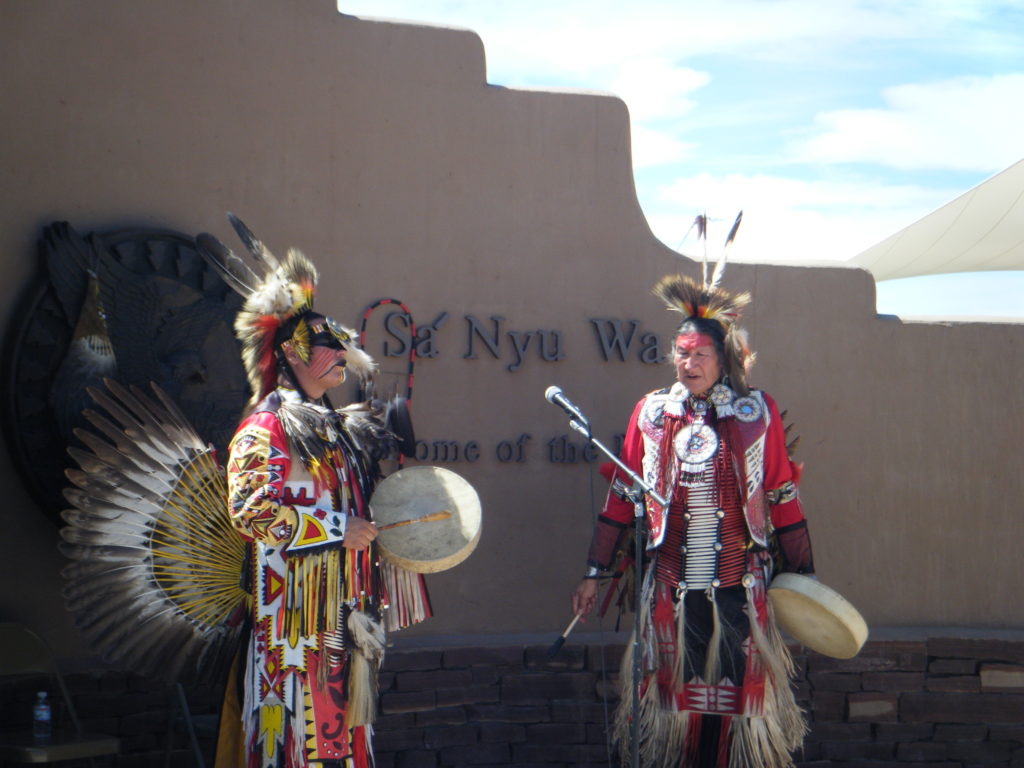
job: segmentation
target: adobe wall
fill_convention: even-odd
[[[355,326],[365,305],[384,295],[400,298],[423,325],[448,312],[436,331],[436,356],[418,360],[413,405],[419,438],[459,442],[461,460],[444,463],[474,483],[484,505],[484,533],[475,554],[459,568],[430,578],[437,617],[410,634],[557,632],[569,619],[568,594],[583,567],[594,497],[603,497],[603,483],[585,462],[565,463],[558,437],[569,432],[562,414],[541,399],[546,386],[557,384],[588,413],[601,438],[611,443],[638,396],[671,380],[669,369],[639,360],[643,334],[658,334],[664,348],[672,320],[648,291],[661,274],[690,267],[653,237],[637,204],[631,175],[628,110],[614,96],[511,90],[487,84],[483,43],[473,32],[365,21],[339,15],[329,0],[141,4],[118,0],[78,4],[10,0],[0,6],[0,97],[5,117],[0,133],[0,253],[6,275],[0,293],[5,322],[36,267],[35,240],[53,220],[67,220],[81,233],[131,226],[163,227],[186,233],[209,231],[234,244],[223,212],[237,211],[276,252],[295,244],[316,259],[322,273],[319,307]],[[912,323],[875,315],[872,277],[857,268],[734,265],[726,277],[731,288],[753,290],[756,302],[745,319],[759,356],[753,382],[772,393],[797,424],[806,471],[802,489],[821,579],[852,599],[872,625],[1022,627],[1019,426],[1024,394],[1017,384],[1024,331],[1020,324]],[[70,654],[77,646],[61,607],[55,531],[33,505],[8,461],[1,461],[0,476],[8,493],[0,520],[10,534],[4,565],[5,582],[32,586],[2,592],[0,614],[30,622]],[[623,361],[612,350],[605,361],[595,319],[639,328]],[[376,325],[367,345],[389,374],[404,371],[404,361],[384,356],[383,342],[399,343]],[[479,449],[476,461],[464,460],[470,441]],[[483,339],[497,330],[496,354]]]

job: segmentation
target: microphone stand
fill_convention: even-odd
[[[584,436],[588,441],[613,461],[622,473],[632,481],[631,488],[623,495],[634,505],[634,624],[632,658],[632,685],[631,698],[632,712],[630,733],[631,743],[631,768],[639,768],[639,690],[641,679],[641,635],[640,616],[642,596],[643,570],[643,547],[642,538],[645,515],[645,506],[644,497],[649,496],[661,506],[667,506],[667,501],[638,475],[630,469],[611,451],[592,435],[589,423],[584,419],[572,418],[569,423],[570,428]]]

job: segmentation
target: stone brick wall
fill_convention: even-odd
[[[568,643],[554,660],[546,658],[550,639],[468,638],[398,642],[389,652],[380,680],[381,713],[376,726],[377,768],[445,768],[457,766],[515,766],[519,768],[597,767],[611,765],[605,731],[616,704],[618,668],[625,640],[617,636],[605,644]],[[940,768],[1024,767],[1024,632],[990,633],[990,637],[928,637],[922,631],[902,631],[896,636],[871,640],[856,659],[839,661],[795,648],[798,699],[808,713],[810,731],[802,754],[797,756],[799,768],[929,766]],[[119,768],[140,768],[163,765],[174,690],[121,671],[69,674],[68,681],[86,726],[122,737],[124,753],[108,763]],[[27,724],[38,679],[0,680],[0,716],[5,728]],[[187,690],[207,765],[211,765],[220,690],[208,685]],[[172,766],[195,766],[180,719],[175,724]]]
[[[395,651],[388,656],[381,684],[381,716],[375,727],[378,768],[428,768],[471,765],[512,766],[609,766],[605,724],[614,711],[615,680],[623,646],[620,642],[609,646],[565,645],[555,659],[547,659],[548,645],[505,645]],[[606,692],[610,698],[607,708],[600,697]]]
[[[81,723],[86,731],[118,736],[121,741],[121,754],[97,763],[122,768],[156,768],[165,765],[166,759],[173,768],[184,768],[197,765],[180,710],[176,707],[177,691],[173,688],[133,674],[114,670],[89,672],[65,673],[65,680]],[[59,697],[58,687],[45,678],[30,676],[17,678],[0,678],[0,731],[28,729],[31,723],[31,709],[37,690],[48,690],[52,700],[54,730],[72,729],[71,721]],[[205,685],[186,688],[186,697],[201,751],[208,766],[212,764],[216,726],[222,694],[219,686]],[[89,765],[88,761],[67,761],[59,764],[64,768],[79,768]]]
[[[803,756],[805,768],[832,766],[894,766],[921,765],[962,768],[984,765],[1024,767],[1024,636],[1011,638],[932,638],[925,640],[880,640],[869,642],[858,657],[843,662],[808,652],[797,657],[804,671],[798,688],[809,709],[812,725]]]
[[[624,644],[621,640],[605,645],[567,644],[553,661],[546,658],[547,645],[527,644],[427,649],[394,649],[387,660],[381,684],[381,717],[376,727],[379,768],[442,768],[471,765],[559,768],[563,766],[609,766],[605,729],[617,701],[617,674]],[[799,768],[919,766],[966,768],[983,765],[1024,768],[1024,633],[1012,633],[1009,639],[882,639],[869,642],[855,660],[835,660],[794,646],[798,699],[807,712],[810,728],[803,753],[797,756]]]

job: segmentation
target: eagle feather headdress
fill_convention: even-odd
[[[731,293],[720,286],[725,269],[728,251],[735,237],[742,219],[742,210],[737,217],[726,239],[722,254],[709,280],[706,255],[702,265],[702,278],[700,282],[692,278],[678,274],[665,276],[654,286],[653,293],[664,301],[668,309],[680,313],[683,317],[680,326],[690,320],[715,322],[721,329],[724,337],[723,343],[724,371],[732,387],[738,394],[745,395],[748,391],[746,375],[753,363],[755,355],[750,351],[746,332],[736,324],[742,311],[749,303],[751,299],[749,292]],[[700,236],[706,237],[706,217],[700,215],[695,221]]]
[[[245,301],[235,320],[235,331],[242,348],[242,358],[252,393],[248,406],[254,406],[276,387],[278,373],[277,348],[282,327],[298,317],[289,337],[303,362],[308,362],[309,328],[303,316],[312,311],[319,276],[315,265],[300,251],[290,248],[284,261],[279,261],[240,219],[229,212],[228,219],[251,255],[251,263],[238,256],[211,234],[203,233],[195,238],[200,252],[215,267],[225,280]],[[374,373],[376,364],[357,344],[355,331],[343,327],[342,344],[346,351],[346,367],[365,381]]]

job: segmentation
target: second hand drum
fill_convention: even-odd
[[[867,624],[857,609],[837,592],[816,580],[796,573],[781,573],[774,578],[768,591],[768,596],[780,626],[795,639],[804,645],[821,654],[840,659],[848,659],[858,655],[868,636]]]
[[[371,500],[374,519],[380,532],[377,542],[385,559],[407,570],[419,573],[433,573],[450,569],[465,560],[477,546],[481,533],[481,507],[478,495],[472,486],[457,473],[436,466],[417,466],[399,470],[380,483]]]

